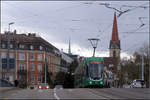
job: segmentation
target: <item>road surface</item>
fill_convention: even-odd
[[[45,90],[35,89],[19,89],[8,91],[2,92],[0,98],[1,99],[55,99],[59,100],[64,99],[150,99],[150,89],[148,88],[115,88],[97,89],[91,88],[93,89],[85,88],[79,88],[75,89],[49,89]]]

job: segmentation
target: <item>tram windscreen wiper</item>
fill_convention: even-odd
[[[95,77],[92,79],[97,80],[101,79],[99,78],[101,77]]]

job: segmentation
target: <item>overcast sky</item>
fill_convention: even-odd
[[[69,37],[71,40],[71,52],[74,54],[78,54],[84,56],[92,56],[93,50],[92,46],[88,40],[88,38],[99,38],[100,40],[97,47],[96,52],[96,56],[109,56],[109,45],[111,37],[112,32],[112,28],[114,13],[116,11],[118,18],[117,17],[118,24],[118,28],[119,38],[121,42],[121,57],[127,56],[127,55],[131,54],[145,43],[148,43],[149,37],[149,1],[110,1],[112,2],[106,1],[53,1],[1,1],[1,32],[3,33],[4,30],[8,30],[8,23],[15,22],[15,24],[11,26],[11,30],[17,29],[18,34],[32,32],[36,33],[58,48],[59,49],[63,49],[66,53],[68,50],[68,45]]]

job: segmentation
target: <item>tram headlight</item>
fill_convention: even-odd
[[[101,84],[103,84],[102,80],[100,83]]]
[[[91,80],[89,83],[92,84]]]

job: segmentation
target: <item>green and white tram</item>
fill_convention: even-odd
[[[86,58],[80,61],[79,65],[75,71],[75,84],[74,82],[75,87],[79,88],[80,87],[104,87],[104,72],[103,74],[104,70],[104,60],[102,58],[94,57],[88,57],[90,58]]]

